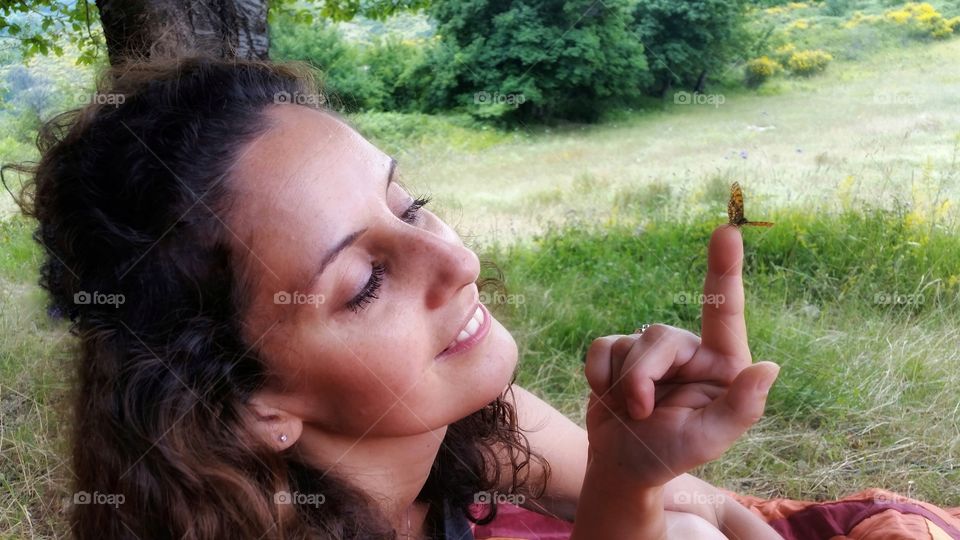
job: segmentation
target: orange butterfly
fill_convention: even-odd
[[[748,225],[755,226],[772,227],[775,223],[762,221],[749,221],[744,217],[743,196],[742,190],[738,182],[734,182],[731,186],[731,193],[728,205],[728,210],[729,224],[737,226]]]

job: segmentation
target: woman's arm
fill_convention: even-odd
[[[624,480],[628,476],[615,470],[615,466],[595,461],[588,463],[570,540],[589,540],[597,538],[606,538],[628,540],[664,540],[668,538],[662,501],[663,486],[648,488],[633,486]]]
[[[551,473],[544,496],[538,499],[527,497],[522,506],[533,511],[573,522],[584,483],[588,451],[587,432],[547,403],[518,385],[514,385],[514,403],[518,416],[518,423],[524,430],[532,448],[551,464]],[[682,474],[662,487],[662,505],[666,510],[696,514],[731,538],[780,539],[779,535],[760,518],[735,501],[725,497],[713,486],[689,474]],[[504,471],[504,482],[499,489],[506,492],[513,471]],[[538,468],[531,471],[531,479],[539,478],[543,471]]]

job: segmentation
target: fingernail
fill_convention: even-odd
[[[765,393],[769,392],[770,389],[774,383],[779,373],[780,369],[779,365],[774,364],[775,368],[770,376],[768,374],[768,378],[762,380],[757,383],[756,388],[759,392]]]

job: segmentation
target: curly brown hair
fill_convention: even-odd
[[[123,504],[75,504],[69,516],[76,538],[394,538],[396,533],[371,499],[344,478],[313,468],[289,449],[279,453],[255,436],[246,402],[264,383],[264,362],[241,337],[240,324],[250,296],[218,215],[232,204],[228,171],[242,147],[265,129],[264,109],[282,96],[320,94],[313,71],[303,64],[193,57],[122,63],[105,71],[98,80],[98,98],[85,107],[60,114],[43,125],[36,141],[42,157],[37,163],[6,166],[29,174],[30,179],[17,197],[23,212],[39,221],[34,238],[46,252],[39,284],[50,293],[50,311],[70,319],[71,334],[79,338],[71,447],[76,493],[111,494]],[[513,471],[512,489],[542,495],[550,468],[544,459],[532,451],[505,392],[484,408],[450,425],[418,500],[432,502],[429,522],[441,530],[443,500],[480,524],[496,516],[495,500],[486,516],[475,517],[467,510],[477,492],[494,490],[501,482],[501,468]],[[325,493],[326,504],[277,504],[276,493]],[[87,301],[95,294],[113,294],[114,304]],[[538,461],[544,472],[531,487],[532,461]]]

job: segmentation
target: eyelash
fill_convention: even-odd
[[[430,197],[418,197],[413,202],[401,216],[402,220],[408,223],[413,223],[415,220],[420,209],[430,202]]]
[[[370,278],[359,294],[347,303],[347,307],[355,313],[357,313],[363,309],[374,299],[378,298],[378,294],[386,269],[384,265],[380,263],[373,265]],[[408,223],[413,223],[415,222],[420,209],[430,201],[430,197],[418,197],[414,201],[404,212],[401,216],[402,220]]]

